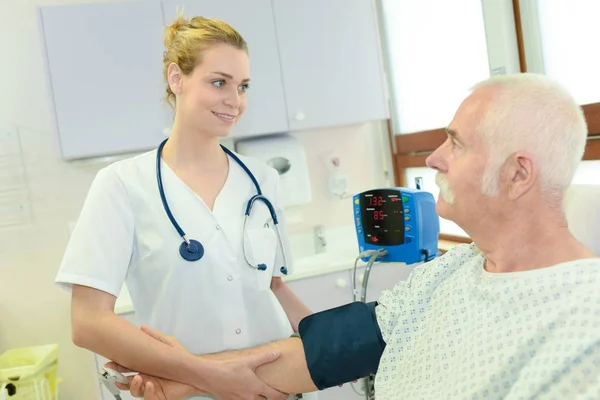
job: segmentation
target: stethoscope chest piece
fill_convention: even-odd
[[[183,241],[180,246],[179,251],[182,258],[188,261],[197,261],[203,257],[204,253],[204,249],[203,245],[199,242],[192,239],[187,242]]]

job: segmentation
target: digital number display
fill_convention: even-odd
[[[401,194],[398,190],[381,189],[363,193],[361,196],[361,212],[363,229],[367,243],[371,243],[386,246],[404,244],[405,221],[404,216],[404,206]]]

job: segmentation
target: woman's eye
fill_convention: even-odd
[[[214,86],[219,88],[223,86],[224,86],[225,82],[224,80],[216,80],[218,81],[214,81],[213,84]]]
[[[246,92],[249,88],[249,84],[242,84],[241,86],[240,84],[239,90],[242,92]]]

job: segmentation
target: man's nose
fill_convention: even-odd
[[[440,172],[446,172],[447,168],[447,162],[443,156],[442,152],[443,145],[438,148],[426,158],[426,164],[428,167]]]

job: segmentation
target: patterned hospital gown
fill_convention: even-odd
[[[600,399],[600,258],[568,262],[548,268],[522,272],[495,274],[483,270],[484,257],[474,244],[458,246],[432,262],[417,267],[407,281],[398,283],[393,290],[383,292],[376,310],[378,322],[387,345],[381,360],[375,382],[376,400],[451,399],[555,399],[559,400],[582,399]]]

